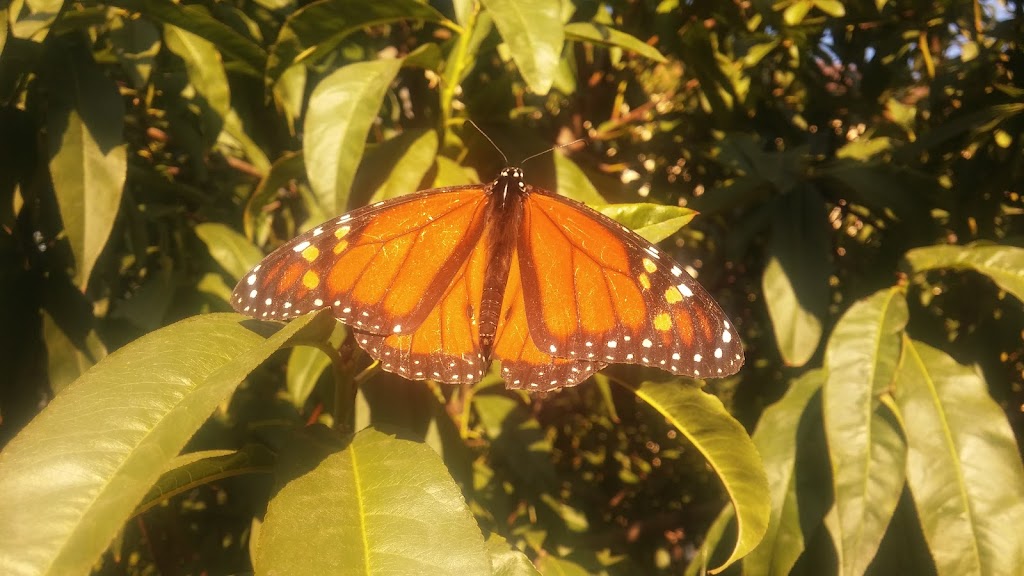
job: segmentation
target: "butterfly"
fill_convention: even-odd
[[[640,364],[691,377],[721,377],[735,373],[743,363],[742,346],[731,323],[716,302],[675,260],[631,230],[581,203],[526,183],[522,169],[508,166],[490,183],[427,190],[368,205],[330,220],[282,245],[241,279],[230,298],[236,311],[260,319],[283,320],[329,306],[335,317],[351,327],[356,342],[386,370],[410,379],[457,383],[477,382],[494,359],[508,388],[545,391],[578,384],[610,363]]]

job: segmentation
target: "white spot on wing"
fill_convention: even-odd
[[[684,283],[680,283],[677,287],[682,294],[686,297],[692,297],[693,293],[691,289]]]
[[[647,348],[651,348],[653,344],[651,340],[649,339],[644,339],[642,342],[643,347]]]
[[[308,241],[304,241],[293,247],[293,252],[301,252],[310,246],[312,244]]]
[[[255,274],[251,274],[247,279],[247,282],[250,286],[255,284],[257,278]]]
[[[714,352],[714,356],[719,359],[722,358],[723,353],[721,348],[716,348]]]

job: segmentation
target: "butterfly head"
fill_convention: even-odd
[[[524,193],[526,190],[525,175],[522,169],[518,167],[506,167],[501,170],[499,174],[492,184],[492,190],[501,194],[503,202],[508,200],[511,196]]]

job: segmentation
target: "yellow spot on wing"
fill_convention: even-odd
[[[335,246],[333,250],[334,254],[338,255],[346,249],[348,245],[347,241],[342,240]]]
[[[341,239],[350,231],[351,227],[349,226],[343,226],[335,231],[336,238]]]
[[[654,262],[648,258],[644,258],[642,261],[645,269],[648,273],[656,272],[657,268]]]
[[[644,290],[649,290],[651,286],[649,278],[646,273],[642,273],[638,276],[638,280]]]
[[[668,314],[663,312],[657,315],[654,319],[654,326],[656,330],[663,331],[667,331],[671,329],[672,325],[671,318]]]
[[[320,284],[320,279],[317,273],[310,270],[303,275],[302,282],[306,288],[311,290],[316,288]]]
[[[682,301],[682,296],[678,289],[674,287],[671,287],[666,290],[665,295],[665,300],[670,304],[674,304]]]
[[[319,255],[319,249],[315,246],[311,245],[304,249],[301,253],[302,257],[309,262],[313,262]]]

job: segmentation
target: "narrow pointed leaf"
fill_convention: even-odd
[[[358,432],[345,448],[327,455],[294,456],[293,468],[310,470],[286,483],[270,502],[260,534],[255,561],[256,574],[438,574],[490,574],[491,560],[479,529],[458,488],[438,455],[424,444],[396,438],[371,428]]]
[[[263,253],[243,236],[228,226],[218,223],[202,223],[195,227],[196,234],[207,247],[212,258],[237,282],[241,277],[263,258]]]
[[[762,283],[765,299],[780,354],[788,366],[804,366],[818,349],[830,295],[828,280],[831,270],[829,255],[830,240],[828,233],[825,207],[819,195],[813,189],[801,189],[783,195],[777,200],[772,225],[772,238],[769,248],[769,260],[764,272]]]
[[[307,64],[313,63],[326,56],[336,49],[346,37],[368,26],[408,20],[442,23],[449,23],[443,15],[428,5],[414,0],[390,0],[386,2],[363,2],[351,0],[321,0],[309,4],[292,13],[281,28],[276,41],[271,48],[267,62],[266,79],[272,84],[278,80],[287,68],[300,62]]]
[[[239,65],[236,69],[254,77],[261,77],[268,56],[260,45],[214,17],[202,6],[181,4],[166,0],[112,0],[111,4],[134,12],[138,12],[151,19],[181,28],[214,44],[219,51],[236,59]]]
[[[512,58],[525,81],[535,94],[545,95],[550,90],[557,71],[564,41],[564,31],[560,20],[561,6],[559,0],[483,0],[483,4],[490,15],[502,38],[508,46]]]
[[[656,62],[664,63],[668,60],[655,48],[645,43],[634,36],[599,23],[578,22],[566,25],[564,30],[567,40],[580,41],[621,48],[638,54]]]
[[[880,412],[879,396],[887,393],[894,379],[901,352],[902,332],[909,318],[903,287],[890,287],[855,303],[838,322],[829,340],[825,360],[828,376],[823,396],[826,433],[832,465],[840,557],[844,574],[863,574],[877,551],[903,490],[906,449],[897,429]]]
[[[107,356],[60,394],[0,452],[0,518],[0,573],[10,576],[48,574],[87,574],[155,481],[202,423],[251,371],[294,337],[314,337],[335,322],[329,315],[307,315],[274,332],[274,325],[252,322],[253,330],[235,314],[212,314],[184,320],[148,335]]]
[[[201,99],[201,104],[205,105],[220,120],[219,124],[223,124],[231,105],[227,76],[219,53],[214,44],[181,28],[171,25],[164,25],[164,37],[166,45],[172,52],[184,61],[190,85]]]
[[[375,202],[414,192],[421,188],[420,184],[429,169],[433,166],[438,150],[439,142],[437,132],[432,130],[427,130],[413,141],[401,156],[393,160],[391,172],[383,184],[377,189],[371,198],[371,202]]]
[[[597,210],[628,227],[652,243],[657,243],[674,234],[693,219],[697,212],[686,208],[649,203],[637,203],[633,204],[613,204],[595,207]]]
[[[1019,449],[1004,412],[989,395],[985,381],[973,368],[961,365],[945,353],[922,343],[904,338],[904,358],[896,380],[896,400],[904,422],[908,448],[907,478],[924,534],[940,576],[1017,574],[1024,563],[1024,533],[1017,528],[1024,525],[1024,476]]]
[[[783,398],[765,409],[752,438],[764,460],[771,497],[771,516],[764,539],[743,561],[744,573],[748,576],[789,574],[805,548],[805,540],[796,498],[797,488],[796,469],[800,422],[811,402],[825,382],[825,372],[819,369],[807,372],[792,383]]]
[[[402,64],[402,60],[377,60],[352,64],[338,69],[320,82],[311,95],[304,125],[303,149],[308,179],[324,211],[333,214],[346,210],[352,182],[364,150],[368,132],[378,113],[384,95]]]
[[[928,270],[943,268],[969,269],[988,276],[1001,288],[1012,294],[1020,300],[1024,302],[1024,248],[1010,246],[977,244],[969,246],[934,246],[912,250],[907,253],[906,260],[913,272],[922,272]]]
[[[75,283],[81,290],[85,290],[94,267],[112,232],[119,210],[127,173],[127,152],[123,138],[124,110],[122,100],[113,82],[108,79],[93,60],[89,51],[55,42],[50,48],[47,68],[44,74],[50,95],[47,113],[47,134],[50,157],[49,167],[63,222],[76,262]]]
[[[555,153],[553,158],[556,174],[558,193],[582,202],[593,205],[598,205],[607,203],[587,176],[579,166],[564,154]]]
[[[633,391],[660,413],[687,438],[703,454],[722,482],[735,508],[738,533],[736,545],[726,562],[710,572],[717,573],[747,554],[760,542],[766,531],[771,510],[769,489],[763,464],[752,441],[741,424],[728,413],[718,398],[704,392],[695,386],[681,384],[678,380],[665,383],[646,382]]]

